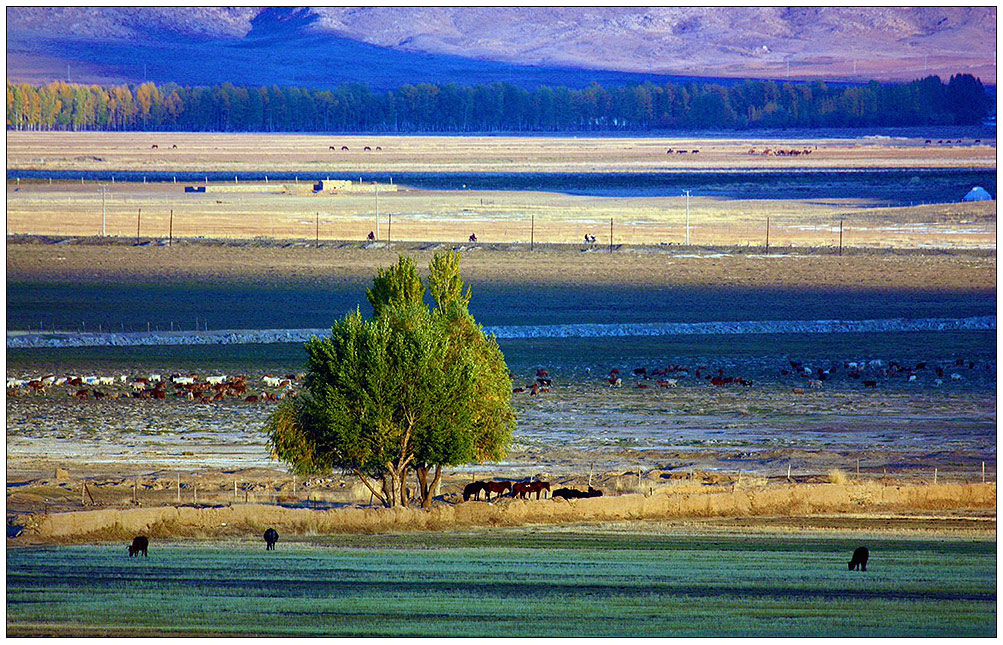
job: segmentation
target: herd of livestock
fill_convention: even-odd
[[[79,399],[113,399],[122,397],[166,400],[168,396],[205,403],[212,403],[228,398],[240,400],[250,403],[279,400],[293,394],[294,384],[303,380],[306,374],[290,374],[280,378],[267,373],[260,381],[260,388],[254,387],[245,375],[230,376],[220,375],[202,377],[197,373],[183,374],[175,373],[165,377],[159,373],[142,376],[66,376],[46,375],[36,379],[7,378],[6,389],[8,396],[17,396],[22,393],[43,393],[54,388],[65,388],[69,395]]]
[[[6,389],[7,397],[61,390],[78,399],[180,399],[209,404],[227,399],[248,403],[276,401],[296,394],[296,385],[305,379],[304,373],[275,376],[267,373],[259,380],[242,376],[213,375],[204,377],[196,373],[152,374],[141,376],[57,376],[51,374],[34,378],[7,378]],[[923,361],[912,363],[894,360],[820,361],[820,365],[811,366],[802,361],[791,360],[778,370],[781,383],[790,385],[794,394],[803,394],[806,389],[822,389],[826,382],[840,381],[851,386],[857,382],[862,388],[876,388],[882,383],[927,384],[936,388],[947,382],[961,383],[977,368],[993,371],[991,363],[958,358],[940,363]],[[637,367],[628,375],[613,367],[601,382],[613,388],[622,387],[625,378],[633,376],[636,389],[671,389],[679,387],[681,383],[702,384],[718,387],[731,385],[752,386],[755,382],[747,375],[726,373],[724,368],[712,369],[700,364],[695,369],[677,364],[668,364],[660,368]],[[535,378],[523,386],[513,384],[512,393],[528,392],[532,396],[548,392],[553,383],[549,369],[536,368]],[[585,369],[585,377],[591,376],[591,369]],[[512,380],[518,378],[515,374],[508,374]]]
[[[569,488],[559,488],[551,492],[550,482],[534,480],[527,482],[495,481],[476,481],[466,485],[463,491],[463,498],[464,502],[472,500],[479,501],[481,492],[485,493],[485,501],[491,501],[493,493],[497,499],[508,493],[514,498],[528,499],[535,493],[536,499],[540,499],[542,494],[545,498],[548,492],[551,498],[577,499],[603,496],[603,492],[588,485],[588,491],[581,491]]]

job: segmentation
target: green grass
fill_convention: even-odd
[[[846,571],[846,561],[857,542],[837,539],[694,537],[573,530],[508,529],[452,533],[368,536],[328,536],[305,541],[282,540],[276,552],[265,552],[257,540],[198,544],[152,544],[149,559],[128,559],[124,545],[7,549],[7,633],[70,633],[88,630],[158,634],[406,636],[995,636],[995,543],[959,541],[870,540],[871,560],[867,573]]]

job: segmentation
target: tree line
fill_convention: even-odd
[[[472,86],[430,83],[408,84],[391,91],[375,92],[365,85],[352,84],[321,90],[290,86],[249,87],[224,83],[208,87],[185,87],[173,83],[103,86],[54,81],[44,86],[6,82],[7,129],[19,130],[253,132],[480,132],[641,131],[687,129],[822,128],[885,126],[972,125],[983,120],[994,106],[981,81],[970,74],[957,74],[944,83],[938,75],[896,84],[833,85],[818,81],[799,83],[752,79],[730,85],[710,82],[648,83],[606,88],[594,83],[583,89],[542,86],[533,90],[502,82]]]

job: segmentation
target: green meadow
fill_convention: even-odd
[[[7,548],[7,635],[280,635],[295,636],[604,637],[623,636],[994,637],[996,633],[996,542],[964,540],[706,536],[604,532],[580,527],[570,529],[502,529],[443,534],[333,536],[281,539],[275,552],[267,552],[258,540],[152,543],[148,558],[127,558],[126,544]],[[872,555],[866,573],[846,570],[854,546],[867,544]]]

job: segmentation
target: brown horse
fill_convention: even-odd
[[[498,482],[494,481],[484,483],[484,489],[487,495],[487,500],[490,501],[492,492],[496,494],[496,499],[501,496],[507,491],[512,491],[512,482],[507,481]]]
[[[540,499],[541,492],[545,491],[550,492],[550,482],[535,481],[530,482],[518,482],[513,484],[512,493],[513,498],[517,496],[523,499],[527,499],[530,494],[535,493],[536,499]]]

